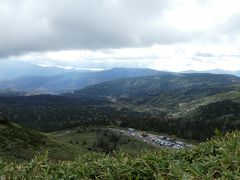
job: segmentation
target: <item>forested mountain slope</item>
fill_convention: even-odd
[[[128,78],[111,81],[88,87],[82,90],[60,96],[47,95],[19,97],[0,97],[0,111],[3,116],[23,126],[47,132],[74,127],[82,125],[89,126],[116,125],[126,127],[132,127],[140,129],[173,134],[181,137],[203,141],[212,136],[216,128],[223,132],[239,129],[240,109],[239,103],[240,101],[239,86],[240,81],[238,77],[227,75],[199,74],[164,74],[156,76],[150,76],[138,78]]]
[[[201,98],[227,92],[228,92],[237,88],[235,87],[240,85],[240,78],[230,75],[199,74],[166,74],[168,75],[151,76],[139,78],[125,78],[123,79],[110,81],[92,86],[87,87],[81,90],[75,91],[71,96],[80,96],[85,94],[98,96],[113,97],[116,101],[129,103],[137,105],[146,105],[163,108],[173,109],[178,107],[180,103],[182,104],[188,102]]]
[[[2,116],[25,127],[32,128],[37,130],[46,131],[51,131],[69,128],[84,124],[86,125],[90,123],[91,124],[98,121],[103,124],[107,121],[108,123],[110,117],[114,114],[115,110],[107,105],[112,104],[107,99],[103,98],[94,97],[90,97],[86,96],[78,98],[74,98],[61,96],[45,95],[40,95],[36,96],[32,96],[10,97],[0,97],[0,111]]]
[[[203,88],[215,88],[217,89],[222,87],[226,88],[234,85],[240,82],[240,78],[230,75],[225,75],[203,74],[167,74],[163,75],[135,78],[127,78],[116,80],[110,81],[87,87],[81,90],[73,92],[76,95],[86,94],[90,95],[113,96],[119,97],[124,96],[134,96],[136,97],[144,95],[153,95],[166,92],[177,92],[180,90],[190,90],[195,89],[200,91]],[[219,93],[216,91],[212,93]]]

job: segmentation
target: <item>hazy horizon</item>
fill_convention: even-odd
[[[195,69],[177,70],[161,69],[156,68],[152,67],[138,67],[116,66],[104,68],[82,68],[76,65],[74,66],[67,66],[57,65],[42,64],[34,63],[34,61],[30,62],[26,62],[19,60],[1,60],[2,66],[4,62],[4,66],[9,68],[10,69],[14,69],[15,67],[15,66],[22,65],[21,70],[24,70],[24,65],[35,65],[39,67],[46,68],[57,68],[66,70],[77,71],[103,71],[115,69],[125,69],[123,68],[132,69],[150,69],[159,71],[174,72],[178,73],[187,72],[210,72],[218,74],[219,73],[232,73],[240,71],[240,70],[236,70],[220,69],[214,68],[216,69],[205,69],[203,70]],[[14,67],[12,68],[10,67],[14,64]]]

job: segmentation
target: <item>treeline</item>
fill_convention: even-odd
[[[24,106],[31,105],[38,105],[38,106],[42,105],[44,106],[49,105],[53,106],[62,105],[105,105],[113,104],[107,98],[96,96],[90,96],[86,95],[79,97],[64,96],[54,95],[37,95],[33,96],[14,96],[8,97],[4,96],[0,96],[0,104],[3,105],[20,105]]]
[[[107,125],[111,124],[113,116],[116,116],[117,112],[112,108],[108,107],[86,106],[42,106],[44,105],[38,106],[30,105],[28,106],[5,106],[0,109],[2,116],[14,122],[23,126],[41,131],[47,132],[65,129],[74,127],[79,126],[102,125]]]
[[[4,98],[0,98],[0,116],[10,120],[25,127],[31,128],[42,131],[48,132],[70,128],[78,126],[95,126],[118,125],[125,127],[132,127],[138,129],[153,131],[164,133],[173,134],[180,137],[202,141],[213,136],[216,129],[223,133],[237,129],[240,129],[240,103],[229,100],[221,101],[202,106],[191,112],[187,116],[176,118],[167,118],[164,113],[153,114],[136,112],[130,110],[126,108],[119,108],[115,106],[110,106],[106,100],[96,99],[87,98],[83,101],[74,98],[64,97],[56,98],[59,96],[37,96],[35,97],[24,97]],[[97,101],[98,105],[94,105]]]
[[[48,132],[60,130],[74,127],[79,126],[96,126],[117,125],[121,120],[126,119],[149,117],[150,115],[143,113],[139,113],[133,112],[127,109],[119,109],[115,107],[110,106],[111,103],[106,100],[86,98],[73,98],[67,97],[55,96],[43,95],[45,96],[22,97],[0,98],[0,116],[1,116],[22,126],[34,129],[41,131]]]
[[[77,98],[60,96],[44,95],[39,96],[17,97],[0,97],[0,115],[6,119],[8,119],[25,127],[32,128],[38,130],[47,132],[69,128],[81,125],[88,125],[97,124],[106,125],[111,123],[110,117],[115,114],[115,110],[107,105],[112,104],[108,100],[104,98],[94,97],[90,97],[86,96]]]

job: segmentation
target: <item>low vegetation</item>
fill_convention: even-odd
[[[23,128],[16,125],[8,122],[5,120],[0,118],[0,159],[7,161],[21,161],[28,160],[32,159],[35,155],[41,154],[47,151],[49,152],[49,158],[53,160],[70,160],[74,158],[79,155],[80,151],[76,148],[70,144],[61,142],[54,138],[48,136],[48,135],[32,130]]]
[[[87,127],[80,127],[72,129],[56,132],[49,134],[43,133],[33,130],[21,127],[15,124],[8,122],[4,118],[0,118],[0,159],[10,162],[11,161],[23,161],[32,159],[35,156],[43,153],[48,151],[48,155],[49,159],[56,161],[61,160],[72,160],[78,156],[85,153],[90,152],[99,152],[107,154],[113,154],[113,152],[125,152],[134,155],[139,154],[143,150],[155,150],[155,148],[143,142],[138,141],[115,133],[105,128]]]
[[[176,151],[163,149],[155,152],[144,152],[140,155],[136,157],[129,156],[128,154],[122,153],[118,153],[113,156],[96,153],[89,153],[82,156],[73,161],[65,161],[53,162],[47,159],[47,154],[35,157],[31,162],[17,163],[13,162],[9,163],[0,160],[0,178],[5,179],[30,179],[34,178],[41,179],[219,179],[240,179],[240,132],[227,133],[224,137],[217,137],[210,141],[202,144],[192,149],[188,149]]]
[[[152,151],[156,150],[156,148],[152,146],[147,144],[148,143],[138,141],[133,138],[128,137],[124,136],[120,133],[114,132],[105,127],[76,127],[78,128],[74,128],[50,133],[50,135],[56,138],[61,140],[62,142],[71,144],[83,152],[99,152],[107,154],[113,154],[113,152],[122,152],[127,153],[131,155],[136,155],[144,151],[149,150],[147,151]]]

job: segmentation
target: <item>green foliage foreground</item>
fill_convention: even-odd
[[[204,179],[218,179],[240,179],[240,132],[227,133],[224,137],[217,137],[210,141],[202,144],[192,149],[181,150],[177,151],[165,149],[155,152],[145,152],[136,157],[133,157],[123,153],[116,154],[113,156],[101,154],[86,154],[73,161],[65,161],[55,162],[47,160],[47,155],[37,157],[30,162],[20,163],[10,163],[0,162],[0,179]]]

